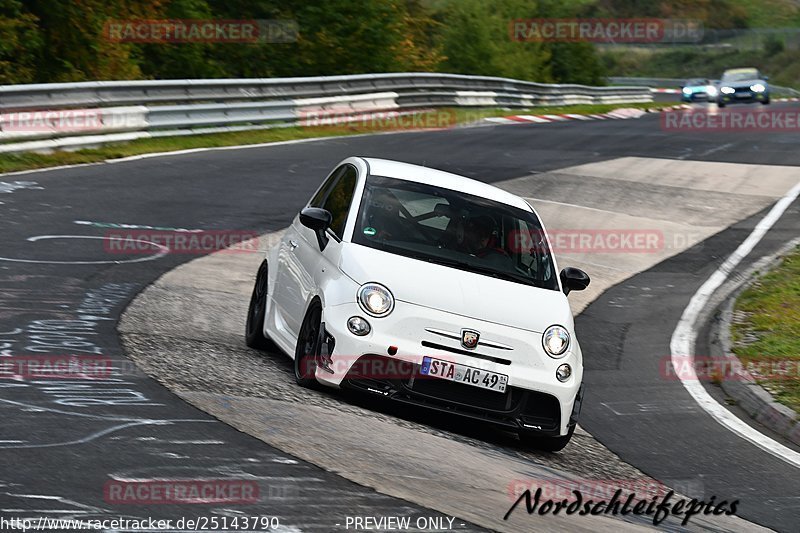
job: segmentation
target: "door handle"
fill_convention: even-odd
[[[291,250],[293,250],[297,248],[298,244],[297,242],[293,240],[289,240],[289,244],[291,248]]]

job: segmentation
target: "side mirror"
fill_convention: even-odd
[[[764,81],[768,81],[769,80],[769,76],[764,76],[762,78]]]
[[[329,239],[326,233],[332,222],[332,216],[330,212],[324,209],[318,208],[306,208],[301,211],[299,218],[301,224],[315,232],[319,244],[320,250],[324,250],[328,243]]]
[[[565,295],[568,295],[572,291],[578,291],[586,289],[590,283],[590,278],[585,272],[577,268],[571,267],[567,267],[561,271],[560,278]]]

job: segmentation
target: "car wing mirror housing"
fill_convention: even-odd
[[[572,267],[567,267],[561,271],[560,276],[563,292],[567,295],[572,291],[578,291],[586,289],[590,283],[590,277],[583,270]]]
[[[302,210],[299,217],[301,224],[315,232],[320,250],[324,250],[328,243],[329,239],[326,233],[332,222],[332,216],[330,212],[321,208],[309,207]]]

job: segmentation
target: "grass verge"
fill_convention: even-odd
[[[791,408],[796,412],[800,412],[800,327],[800,245],[794,251],[787,255],[779,266],[762,276],[740,295],[735,305],[732,332],[735,353],[752,372],[757,380],[779,402]]]
[[[89,163],[155,152],[166,152],[197,148],[218,147],[265,143],[321,137],[350,135],[409,129],[409,125],[420,124],[424,126],[444,125],[448,127],[476,122],[488,117],[516,114],[551,114],[566,113],[587,114],[604,113],[620,107],[655,108],[665,107],[672,104],[648,103],[644,104],[614,104],[580,105],[508,110],[493,108],[467,109],[444,109],[420,113],[413,116],[395,120],[388,118],[369,121],[340,124],[300,127],[296,126],[257,130],[196,135],[142,139],[129,142],[110,144],[98,148],[75,151],[59,151],[47,154],[34,153],[0,154],[0,173],[56,166]]]

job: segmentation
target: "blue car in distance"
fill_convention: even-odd
[[[681,100],[685,102],[706,101],[715,101],[717,96],[717,89],[712,80],[700,78],[688,79],[681,89]]]
[[[770,104],[770,89],[767,82],[768,78],[760,73],[758,69],[754,68],[739,68],[735,69],[730,69],[725,71],[720,81],[717,99],[717,103],[719,107],[723,107],[728,104],[735,103],[741,103],[760,102],[765,105]]]

